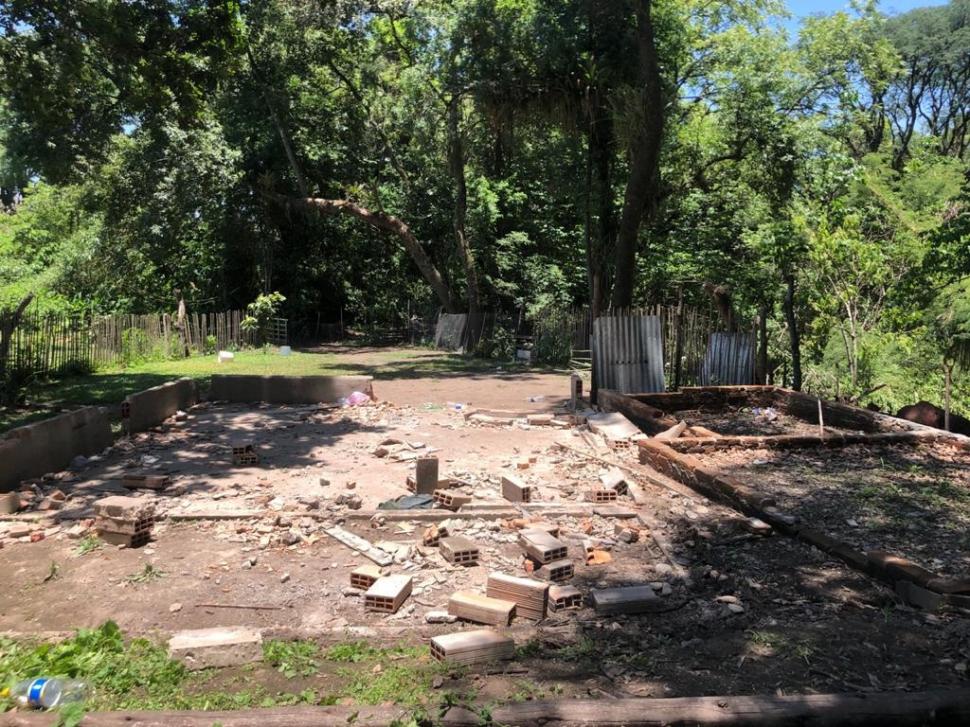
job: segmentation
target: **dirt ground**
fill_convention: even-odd
[[[807,523],[812,523],[862,551],[883,550],[902,555],[937,573],[958,577],[970,577],[970,459],[965,452],[943,444],[908,444],[891,446],[852,446],[837,450],[720,450],[703,454],[705,460],[774,496],[779,507]]]
[[[421,545],[422,523],[354,519],[384,501],[405,494],[410,453],[438,452],[442,474],[461,480],[456,490],[482,503],[499,500],[499,474],[512,469],[537,489],[538,506],[529,515],[559,525],[577,573],[571,583],[581,589],[650,583],[659,597],[651,614],[600,617],[591,608],[552,614],[539,624],[517,618],[510,630],[520,650],[508,672],[473,676],[475,690],[484,697],[503,698],[549,695],[646,696],[905,690],[964,683],[970,654],[970,621],[961,613],[925,614],[899,604],[890,591],[806,545],[780,536],[752,534],[739,513],[676,487],[656,473],[634,479],[632,494],[619,498],[645,524],[640,542],[622,543],[614,536],[618,518],[597,515],[582,496],[609,468],[592,456],[638,468],[634,447],[612,451],[587,429],[474,422],[448,402],[518,412],[555,412],[568,394],[568,376],[497,371],[378,380],[374,390],[384,404],[354,409],[202,405],[187,420],[119,443],[107,456],[40,486],[43,495],[59,487],[69,498],[61,511],[21,515],[47,536],[39,542],[8,536],[21,522],[0,522],[0,564],[7,586],[0,593],[0,630],[22,633],[60,632],[114,618],[128,633],[165,635],[181,629],[238,625],[258,626],[267,634],[307,636],[330,642],[364,637],[379,642],[426,643],[428,637],[464,627],[426,623],[426,612],[444,609],[456,589],[482,590],[489,571],[527,575],[513,523],[487,519],[453,520],[448,527],[480,543],[480,565],[468,568],[450,566],[435,549]],[[130,472],[169,474],[174,484],[165,492],[138,491],[137,496],[154,500],[160,517],[151,544],[134,550],[104,546],[80,555],[79,544],[95,498],[126,491],[117,479]],[[396,616],[369,614],[349,585],[349,572],[369,561],[322,532],[337,522],[383,548],[397,560],[391,570],[414,575],[414,593]],[[233,467],[228,446],[241,438],[254,444],[262,456],[260,466]],[[586,566],[584,547],[589,540],[611,555],[610,563]],[[400,452],[378,457],[374,450],[387,439],[401,440]],[[361,501],[360,511],[335,503],[355,494]],[[568,515],[544,515],[541,507],[557,507]]]
[[[706,409],[682,410],[671,412],[671,416],[684,420],[691,424],[701,426],[723,435],[735,436],[818,435],[818,426],[787,414],[773,407],[746,407],[722,407],[716,410]],[[849,431],[825,425],[828,432],[844,432]]]

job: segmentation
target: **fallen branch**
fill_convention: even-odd
[[[196,604],[195,608],[210,608],[233,609],[266,610],[266,611],[277,610],[283,610],[282,606],[249,605],[235,604],[214,604],[204,603],[202,604]]]

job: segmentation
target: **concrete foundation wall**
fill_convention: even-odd
[[[123,409],[127,414],[123,419],[126,431],[132,433],[144,431],[160,424],[179,410],[185,410],[197,403],[198,399],[196,382],[192,379],[184,378],[169,382],[126,397]]]
[[[258,401],[274,404],[299,404],[332,403],[357,391],[373,396],[373,378],[368,376],[307,376],[301,377],[285,376],[213,375],[211,383],[209,400],[249,403]]]
[[[46,473],[64,470],[75,456],[82,455],[87,456],[101,452],[113,442],[107,411],[100,407],[88,407],[14,429],[0,439],[0,492],[15,490],[22,480],[41,476]]]

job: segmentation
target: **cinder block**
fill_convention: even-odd
[[[434,494],[439,486],[439,465],[438,458],[433,456],[419,457],[415,462],[415,490],[416,494]]]
[[[567,546],[563,543],[545,531],[529,529],[520,531],[518,541],[520,546],[528,556],[540,564],[544,564],[563,559],[567,556]]]
[[[532,488],[524,483],[520,478],[507,474],[502,476],[501,480],[502,494],[505,499],[514,502],[531,502],[532,498]]]
[[[431,639],[431,656],[440,661],[469,665],[494,662],[513,659],[515,646],[512,638],[490,630],[475,630],[438,636]]]
[[[463,505],[470,503],[472,499],[470,496],[466,496],[451,492],[450,490],[436,489],[433,494],[434,501],[443,507],[457,512]]]
[[[411,594],[413,580],[411,576],[403,575],[392,575],[379,578],[367,591],[364,596],[364,605],[366,610],[387,613],[396,613],[403,603]]]
[[[583,600],[581,592],[573,586],[553,585],[549,587],[548,598],[549,608],[556,612],[581,608],[583,604]]]
[[[352,571],[350,575],[350,585],[355,588],[367,591],[376,581],[382,577],[382,573],[379,566],[371,564],[367,564],[359,567]]]
[[[243,627],[212,628],[182,631],[173,635],[169,643],[169,656],[184,663],[190,669],[197,669],[235,666],[262,660],[262,638],[259,630]]]
[[[232,461],[235,466],[254,466],[259,464],[260,460],[259,455],[254,446],[250,443],[234,443],[232,446]]]
[[[587,501],[595,503],[607,503],[617,501],[618,494],[616,490],[610,489],[596,488],[587,492],[586,495]]]
[[[572,579],[574,575],[574,566],[573,562],[567,559],[561,559],[546,564],[535,570],[534,574],[538,577],[551,582],[562,582]]]
[[[519,617],[540,620],[546,617],[547,593],[550,587],[545,582],[498,573],[493,573],[488,576],[486,588],[486,596],[514,602],[516,606],[515,615]]]
[[[94,508],[96,516],[108,518],[114,518],[126,520],[133,520],[154,515],[154,504],[141,498],[121,496],[110,496],[99,500],[94,503]]]
[[[461,619],[478,623],[499,626],[505,626],[509,625],[517,607],[514,602],[481,595],[466,591],[460,591],[453,594],[449,600],[448,612]]]
[[[170,484],[171,478],[165,475],[126,475],[122,481],[123,486],[129,489],[144,489],[161,490],[166,488]]]
[[[477,544],[464,537],[456,536],[441,538],[439,542],[439,549],[443,557],[449,562],[455,564],[469,566],[477,565],[479,557],[479,548]]]

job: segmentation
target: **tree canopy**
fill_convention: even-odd
[[[194,308],[242,307],[262,293],[281,291],[294,329],[311,335],[318,321],[390,322],[440,309],[521,321],[573,306],[616,307],[685,301],[707,306],[709,290],[729,290],[736,325],[761,324],[772,378],[892,408],[919,398],[939,400],[943,345],[925,311],[962,286],[970,272],[970,0],[888,16],[873,1],[804,20],[793,37],[779,21],[787,9],[774,0],[379,0],[284,0],[208,2],[197,0],[11,0],[0,7],[0,203],[0,306],[34,290],[40,305],[70,309],[142,311],[173,308],[179,290]],[[957,380],[956,404],[967,408],[970,392]]]

